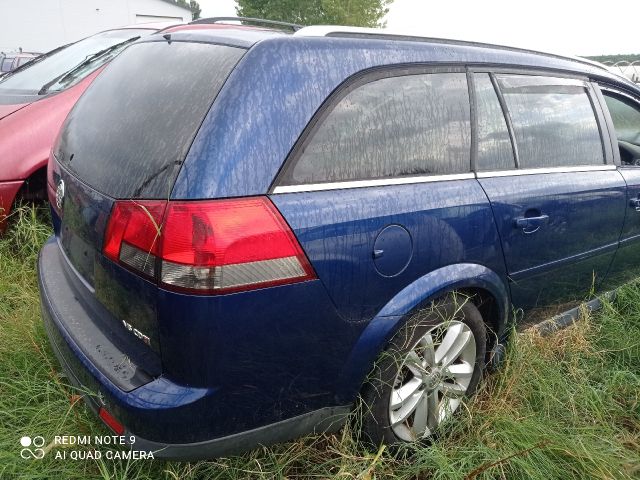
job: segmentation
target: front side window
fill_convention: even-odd
[[[520,167],[525,168],[568,166],[599,165],[604,163],[603,148],[595,113],[584,82],[577,80],[537,76],[515,75],[501,75],[497,77],[512,121],[518,150]]]
[[[640,165],[640,105],[629,98],[606,91],[603,91],[604,99],[611,115],[618,140],[618,146],[620,150],[620,161],[625,165]]]
[[[618,141],[618,146],[620,151],[621,163],[628,165],[640,165],[640,105],[628,98],[605,91],[603,91],[604,98],[612,119]]]
[[[466,75],[462,73],[433,73],[387,78],[376,80],[356,88],[339,101],[320,124],[296,161],[286,168],[280,183],[286,185],[361,180],[394,177],[459,173],[470,172],[470,111]]]

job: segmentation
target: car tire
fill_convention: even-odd
[[[475,392],[480,381],[485,364],[486,328],[480,312],[469,299],[461,295],[448,295],[427,309],[416,312],[395,335],[378,359],[361,393],[361,431],[363,440],[373,445],[385,444],[389,445],[432,440],[443,422],[448,421],[458,408],[463,397],[471,396]]]

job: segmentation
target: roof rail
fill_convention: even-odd
[[[353,37],[402,41],[417,41],[437,43],[443,43],[478,47],[483,48],[495,48],[510,51],[550,56],[562,59],[575,61],[595,67],[606,70],[606,67],[600,63],[582,57],[545,52],[522,48],[479,42],[429,37],[414,34],[416,33],[402,32],[397,30],[369,28],[346,26],[337,26],[318,25],[304,27],[294,32],[294,36],[319,37]]]
[[[235,22],[254,24],[267,26],[286,27],[296,32],[302,29],[302,25],[295,24],[286,22],[276,21],[266,19],[243,17],[211,17],[209,18],[203,18],[190,22],[190,24],[207,24],[224,23],[232,21],[237,21]]]

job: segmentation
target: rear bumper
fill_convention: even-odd
[[[192,388],[174,383],[163,375],[153,378],[129,391],[120,388],[110,380],[103,367],[95,364],[95,357],[86,352],[68,330],[67,326],[83,319],[69,317],[85,315],[84,323],[90,323],[89,314],[79,302],[61,266],[61,252],[53,236],[42,249],[38,263],[38,272],[43,322],[53,350],[70,381],[80,389],[87,403],[96,413],[101,406],[107,409],[126,429],[124,435],[136,439],[130,446],[135,450],[153,451],[155,457],[183,459],[203,459],[245,451],[259,445],[266,445],[288,440],[315,431],[332,431],[341,427],[351,407],[328,407],[257,428],[205,441],[188,441],[190,433],[214,423],[225,413],[220,407],[221,392],[217,389]]]

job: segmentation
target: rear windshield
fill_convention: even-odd
[[[117,57],[94,82],[77,103],[67,119],[55,151],[56,159],[84,182],[99,191],[114,198],[167,198],[176,176],[195,135],[214,99],[231,71],[246,50],[232,47],[200,43],[170,42],[163,41],[134,44]]]

